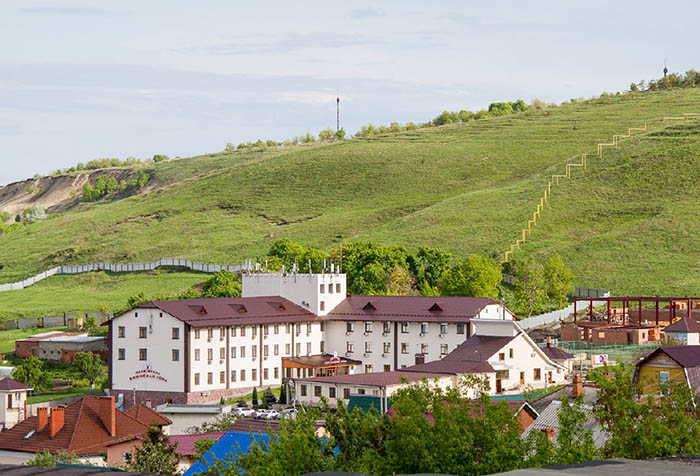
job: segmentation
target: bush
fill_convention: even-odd
[[[169,159],[168,156],[164,155],[157,154],[152,157],[153,162],[157,163],[168,160]]]

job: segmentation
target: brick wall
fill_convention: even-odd
[[[39,341],[15,341],[15,355],[19,358],[27,358],[33,356],[38,356],[39,352]],[[32,351],[34,348],[34,352]]]
[[[561,326],[561,334],[560,341],[579,341],[583,339],[583,329],[577,325],[569,324],[565,324]]]
[[[252,392],[253,386],[248,388],[230,389],[212,390],[204,392],[192,392],[188,393],[182,392],[145,391],[128,389],[121,390],[117,389],[112,389],[109,394],[116,397],[121,393],[124,395],[124,408],[127,409],[134,405],[134,396],[137,403],[145,404],[149,399],[152,407],[165,403],[184,404],[194,404],[217,403],[223,398],[228,398],[245,395]]]

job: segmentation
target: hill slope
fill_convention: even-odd
[[[662,116],[700,111],[700,90],[684,89],[607,97],[588,102],[458,125],[412,131],[394,135],[276,151],[235,153],[179,160],[154,169],[164,185],[153,191],[114,202],[85,204],[48,222],[33,224],[0,239],[0,283],[16,280],[60,263],[145,261],[163,256],[182,256],[203,261],[233,263],[264,253],[275,238],[287,237],[323,249],[351,239],[367,239],[390,243],[439,246],[461,256],[474,252],[493,254],[504,251],[519,234],[552,173],[563,173],[566,160],[583,152],[595,153],[596,143],[648,121],[651,128],[660,128]],[[544,254],[560,251],[577,273],[577,284],[611,288],[617,293],[697,293],[700,289],[700,275],[696,273],[699,223],[693,201],[697,201],[698,120],[629,141],[602,161],[591,160],[589,170],[556,189],[525,252]],[[0,293],[0,307],[9,298]]]

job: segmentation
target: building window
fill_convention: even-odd
[[[349,400],[350,399],[350,395],[351,393],[349,388],[344,388],[343,391],[343,397],[345,400]]]
[[[422,344],[421,345],[421,354],[427,354],[428,352],[428,344],[424,343]]]
[[[505,353],[499,353],[498,356],[498,360],[500,361],[504,361],[505,359]]]
[[[448,345],[446,344],[441,344],[440,348],[440,352],[443,356],[448,354]]]
[[[257,326],[251,326],[252,339],[253,337],[254,339],[257,335]]]
[[[311,323],[306,323],[306,334],[307,336],[311,335],[312,328]]]
[[[295,346],[296,347],[295,352],[295,354],[297,357],[300,356],[301,352],[301,343],[299,343],[297,342]]]
[[[245,336],[245,326],[240,326],[240,336],[243,337]]]
[[[291,332],[291,325],[290,323],[286,323],[285,326],[285,330],[286,334],[290,334]]]
[[[408,333],[408,327],[409,327],[407,322],[402,322],[401,325],[401,332],[404,333]]]
[[[509,379],[509,370],[497,370],[496,373],[496,379],[506,380]]]
[[[324,341],[320,341],[320,353],[323,354],[325,353],[325,343]]]
[[[404,354],[408,354],[409,352],[409,347],[408,343],[401,343],[401,353]]]
[[[139,338],[147,338],[147,327],[139,327]]]
[[[225,373],[226,372],[222,371],[220,373],[220,384],[224,384],[225,382]]]
[[[301,323],[297,323],[295,326],[295,334],[297,337],[300,336],[301,330]]]
[[[269,353],[268,350],[269,346],[268,345],[264,345],[263,348],[263,357],[268,357]]]
[[[447,324],[443,324],[445,323],[441,324],[440,325],[440,334],[447,334]]]
[[[320,311],[324,311],[325,309],[325,303],[324,301],[320,301],[319,303],[319,307]]]
[[[231,382],[236,382],[236,370],[232,370],[231,372],[230,379],[231,377]]]
[[[274,324],[274,330],[273,330],[275,335],[279,334],[279,324]]]
[[[172,349],[171,354],[172,361],[176,362],[179,361],[179,350],[177,349]]]
[[[125,348],[119,348],[118,351],[118,360],[125,360]]]
[[[199,373],[195,373],[194,376],[194,385],[199,385],[200,383],[200,375]]]
[[[353,353],[354,351],[354,344],[350,342],[347,342],[346,345],[346,352],[349,353]]]
[[[370,321],[366,321],[365,324],[365,333],[371,333],[372,331],[372,324],[374,324]]]
[[[391,326],[390,322],[384,322],[383,325],[383,333],[385,334],[389,334],[391,331]]]
[[[341,285],[340,283],[336,283],[335,288],[336,286],[336,293],[340,293],[341,291]]]
[[[279,354],[279,344],[275,344],[273,348],[273,354],[276,356],[280,355]]]
[[[324,284],[320,284],[319,289],[320,294],[324,294],[325,290],[325,286]]]
[[[274,378],[277,379],[279,378],[279,367],[275,367],[274,370]]]
[[[194,359],[195,361],[199,361],[200,359],[200,349],[194,349]]]
[[[207,330],[207,335],[208,339],[213,339],[213,328],[209,327]]]
[[[347,322],[346,323],[346,332],[353,332],[354,330],[354,323],[349,321]]]
[[[328,291],[329,293],[333,293],[333,285],[331,282],[328,286]]]
[[[322,387],[318,385],[314,386],[314,396],[317,397],[321,397],[322,393]]]
[[[231,326],[230,331],[230,333],[232,337],[236,337],[237,335],[237,327],[235,326]]]
[[[534,379],[535,381],[539,381],[541,378],[541,370],[540,368],[536,368],[535,370],[534,368]]]
[[[212,372],[208,372],[207,375],[207,384],[212,385],[213,383],[213,374]]]
[[[323,332],[325,331],[325,322],[320,322],[320,331]]]
[[[240,346],[240,356],[241,358],[245,358],[246,355],[245,350],[245,346]]]
[[[255,345],[253,345],[251,349],[251,356],[254,360],[257,356],[257,346]]]
[[[257,380],[257,369],[252,369],[251,372],[251,378],[253,381]]]
[[[366,389],[361,388],[357,389],[357,393],[361,395],[365,395],[366,391],[364,390]]]
[[[286,343],[285,346],[285,355],[290,355],[291,353],[291,345],[290,343]]]
[[[304,384],[302,384],[300,390],[301,396],[307,396],[307,386]]]
[[[372,346],[370,342],[365,342],[365,353],[372,353]]]
[[[138,312],[135,312],[134,315],[135,318],[138,318]]]
[[[372,373],[373,369],[372,365],[370,364],[366,364],[365,367],[365,373]]]
[[[125,338],[125,327],[123,326],[119,326],[118,329],[118,338]]]
[[[266,337],[269,335],[269,326],[270,325],[266,324],[264,325],[263,326],[263,336]]]
[[[144,361],[147,360],[147,349],[143,348],[139,349],[139,359],[140,361]]]
[[[670,372],[668,371],[660,371],[659,374],[659,384],[662,385],[667,384],[668,380],[669,380]]]
[[[428,330],[428,324],[424,322],[420,324],[420,330],[421,334],[427,334]]]
[[[312,346],[311,342],[307,342],[306,347],[306,354],[309,355],[311,354]]]
[[[336,388],[334,387],[329,387],[329,398],[336,398]]]
[[[390,352],[390,342],[384,342],[383,345],[383,353],[387,354],[388,353]]]
[[[461,335],[465,334],[465,324],[461,323],[459,323],[455,326],[457,327],[457,331],[456,333]]]
[[[175,340],[179,340],[179,328],[175,327],[173,328],[172,329],[172,339]]]
[[[220,327],[219,332],[219,340],[221,341],[225,339],[226,333],[226,328],[224,327]]]
[[[212,348],[208,348],[207,351],[207,358],[210,364],[213,359],[213,350]]]
[[[231,347],[230,350],[231,358],[236,358],[236,347]]]
[[[245,369],[241,370],[240,371],[240,381],[245,381],[246,379],[246,373]]]
[[[220,360],[224,360],[226,358],[225,353],[226,348],[222,347],[220,349]]]
[[[195,329],[194,332],[194,337],[195,339],[199,339],[200,337],[200,329]]]
[[[268,368],[264,368],[263,371],[263,380],[268,380],[269,378],[269,373]]]
[[[511,360],[514,356],[514,351],[511,347],[511,349],[509,349],[509,358],[511,358]]]

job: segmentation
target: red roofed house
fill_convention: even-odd
[[[684,317],[663,329],[665,336],[669,337],[678,342],[687,345],[696,345],[700,344],[700,323],[687,317]]]
[[[37,415],[28,418],[7,431],[0,434],[0,448],[6,456],[27,460],[33,457],[37,451],[47,450],[53,453],[62,450],[73,452],[89,463],[101,465],[111,465],[125,462],[123,456],[125,451],[131,451],[139,436],[144,435],[150,424],[159,422],[166,426],[170,422],[162,416],[158,418],[150,412],[133,411],[140,419],[116,409],[114,397],[86,396],[65,407],[37,409]],[[105,462],[104,454],[108,454]]]
[[[553,361],[561,365],[567,369],[567,373],[570,374],[573,372],[573,366],[575,362],[575,356],[551,344],[551,338],[547,335],[546,342],[546,346],[542,349],[545,354]]]
[[[0,381],[0,425],[3,430],[11,428],[26,417],[27,411],[27,392],[32,389],[17,381],[10,378],[5,378]]]

